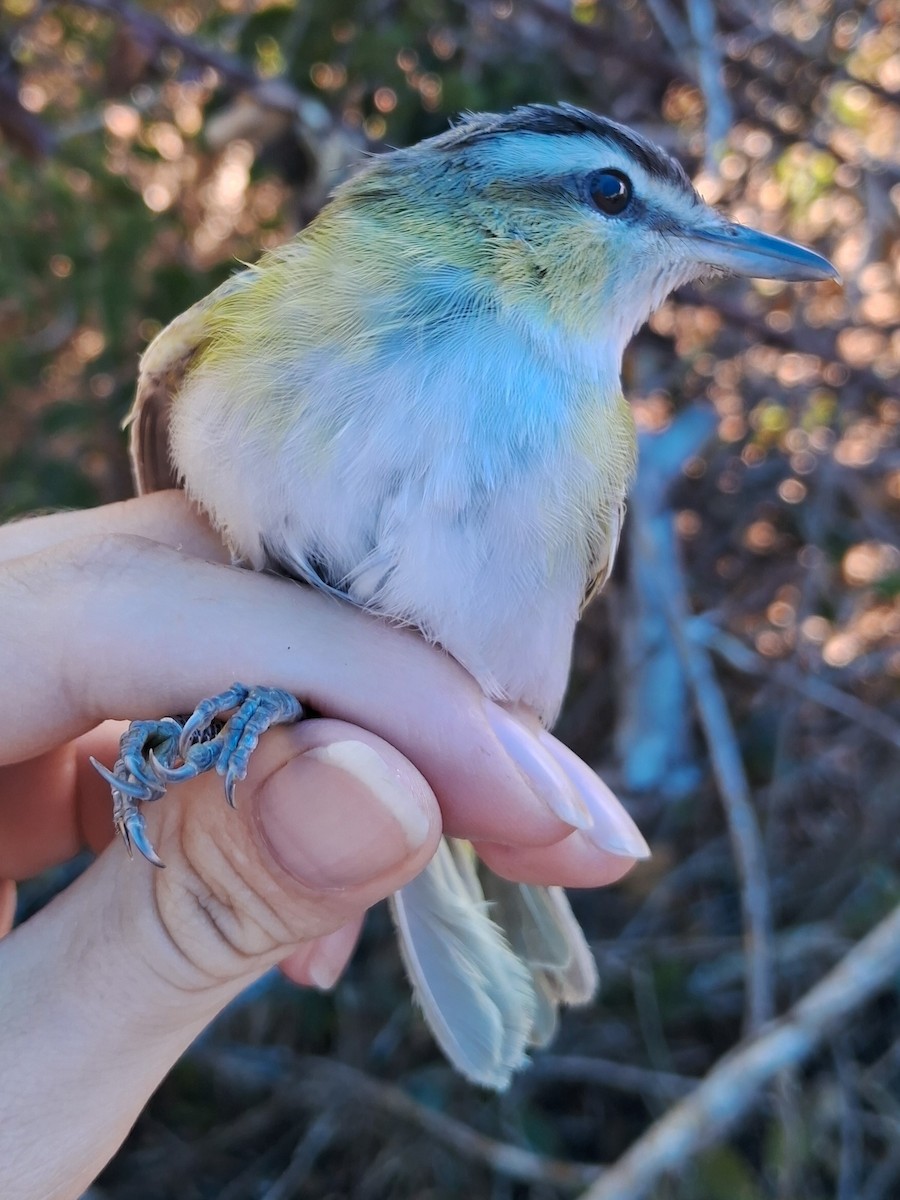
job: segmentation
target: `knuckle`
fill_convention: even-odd
[[[82,572],[91,578],[103,577],[111,571],[120,572],[155,556],[167,553],[166,549],[150,539],[137,534],[117,532],[104,532],[73,539],[62,548],[61,555],[68,566]]]
[[[156,909],[163,932],[185,967],[194,973],[195,986],[204,986],[247,975],[276,961],[300,940],[281,916],[274,899],[255,884],[253,869],[206,833],[202,845],[193,845],[190,836],[183,838],[177,856],[167,852],[167,870],[155,872],[154,887]]]

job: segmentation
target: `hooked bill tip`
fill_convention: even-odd
[[[790,241],[737,224],[723,224],[718,226],[693,230],[690,235],[696,243],[698,260],[705,264],[737,275],[790,282],[841,281],[839,273],[830,261],[816,252]]]

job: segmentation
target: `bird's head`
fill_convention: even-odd
[[[381,156],[343,189],[339,200],[367,211],[374,243],[392,236],[400,263],[450,278],[454,270],[479,281],[483,294],[522,313],[592,339],[600,336],[618,352],[673,288],[701,275],[718,272],[790,281],[827,279],[837,275],[827,260],[805,248],[729,221],[700,198],[679,163],[635,131],[574,106],[526,105],[506,114],[470,114],[447,132],[408,149]]]

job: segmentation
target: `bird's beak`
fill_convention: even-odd
[[[840,282],[840,275],[829,261],[815,252],[794,243],[738,224],[724,222],[717,226],[691,229],[689,236],[698,262],[737,275],[794,282],[834,279]]]

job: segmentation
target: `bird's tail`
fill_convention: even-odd
[[[500,1090],[506,1089],[514,1071],[525,1065],[527,1047],[545,1045],[554,1034],[559,1004],[586,1004],[596,992],[597,978],[595,963],[562,889],[536,887],[505,881],[480,864],[468,842],[445,839],[427,869],[391,899],[403,957],[417,1001],[439,1045],[453,1065],[471,1081]]]

